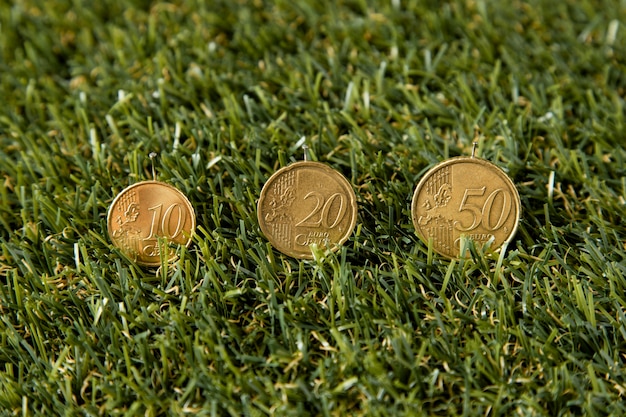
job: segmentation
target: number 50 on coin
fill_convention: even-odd
[[[520,217],[520,198],[516,188],[511,179],[499,168],[487,160],[471,157],[451,158],[430,169],[419,182],[414,193],[411,210],[413,223],[417,234],[426,242],[432,244],[433,250],[449,258],[461,257],[461,240],[464,236],[479,245],[491,242],[490,249],[496,249],[512,238],[516,231]]]

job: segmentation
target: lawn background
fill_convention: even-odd
[[[176,1],[0,0],[0,415],[377,415],[538,415],[626,415],[626,196],[624,101],[626,87],[626,2],[617,0],[439,1],[417,0]],[[435,255],[415,235],[409,209],[413,189],[428,167],[449,157],[470,154],[475,126],[481,127],[478,154],[506,170],[519,189],[524,214],[517,235],[500,257],[474,250],[469,260],[450,261]],[[302,143],[310,145],[312,159],[326,163],[349,178],[358,196],[359,215],[354,235],[336,254],[317,251],[315,261],[297,261],[274,251],[259,230],[255,205],[265,180],[279,168],[302,157]],[[158,178],[186,192],[196,210],[198,229],[191,247],[179,250],[179,260],[156,271],[138,267],[110,244],[105,222],[108,205],[122,188],[151,176],[148,153],[157,152]]]

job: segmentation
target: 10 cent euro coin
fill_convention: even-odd
[[[259,224],[262,231],[275,248],[287,255],[297,258],[312,259],[311,245],[316,244],[320,247],[336,250],[349,238],[356,224],[357,212],[356,196],[350,184],[343,175],[322,163],[309,161],[302,161],[291,164],[277,171],[268,179],[261,192],[257,208]]]
[[[489,250],[495,250],[511,239],[517,230],[521,208],[520,198],[516,187],[503,170],[487,160],[471,157],[458,157],[441,162],[428,171],[419,182],[415,190],[411,206],[412,220],[418,235],[426,244],[432,245],[432,249],[440,254],[450,258],[462,257],[467,254],[461,254],[461,242],[463,238],[471,240],[478,246],[482,246],[489,241]]]
[[[192,205],[183,193],[171,185],[158,181],[144,181],[129,186],[119,193],[113,201],[109,209],[107,220],[108,233],[111,241],[127,255],[141,265],[146,266],[159,266],[161,262],[161,249],[166,248],[169,252],[163,255],[168,260],[175,258],[175,245],[189,245],[195,229],[195,215]]]

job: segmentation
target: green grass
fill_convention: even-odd
[[[294,415],[626,416],[626,131],[624,115],[626,88],[626,2],[617,0],[437,1],[420,0],[264,1],[227,0],[174,2],[57,0],[0,1],[0,415],[148,415]],[[426,169],[445,158],[469,154],[476,124],[482,129],[478,154],[504,168],[518,185],[524,214],[518,233],[501,257],[474,250],[470,259],[450,261],[433,254],[415,235],[409,210],[413,189]],[[305,136],[313,159],[327,163],[350,179],[358,196],[359,216],[355,233],[337,253],[318,252],[311,262],[294,260],[273,250],[259,230],[255,205],[264,182],[278,168],[302,157],[300,137]],[[158,178],[186,192],[196,209],[198,229],[191,247],[180,249],[179,260],[154,272],[137,266],[111,245],[106,232],[106,211],[114,196],[127,185],[151,177],[148,153],[157,152]]]

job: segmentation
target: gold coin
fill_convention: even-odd
[[[321,163],[308,161],[294,163],[279,170],[270,177],[262,189],[257,208],[259,223],[262,231],[275,248],[287,255],[297,258],[312,259],[313,255],[310,246],[314,244],[335,250],[349,238],[356,224],[357,212],[356,196],[350,184],[340,173]]]
[[[163,238],[169,243],[184,245],[189,245],[195,228],[195,215],[192,205],[184,194],[173,186],[157,181],[144,181],[131,185],[118,194],[111,204],[107,217],[108,234],[112,242],[140,265],[149,266],[160,266],[160,250],[159,239]],[[170,260],[175,257],[175,249],[171,247],[166,259]]]
[[[521,210],[521,204],[518,192],[512,181],[500,168],[486,160],[472,157],[460,157],[447,160],[431,168],[419,182],[414,193],[411,210],[413,223],[417,233],[424,242],[432,241],[432,249],[449,258],[460,257],[462,236],[473,241],[481,246],[491,240],[491,249],[496,249],[512,238],[517,229]]]

